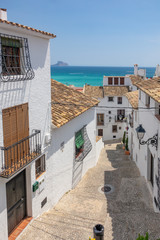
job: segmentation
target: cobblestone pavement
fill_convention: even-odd
[[[155,240],[160,237],[160,214],[154,212],[153,210],[151,198],[145,182],[144,178],[140,176],[139,172],[134,162],[130,160],[128,156],[124,155],[124,151],[119,143],[114,143],[112,144],[106,144],[101,153],[97,166],[89,170],[77,187],[66,194],[62,198],[54,208],[43,214],[32,222],[23,232],[18,239],[21,240],[39,240],[44,239],[51,240],[88,240],[90,236],[93,237],[93,226],[98,223],[104,224],[105,229],[105,240],[136,240],[138,233],[144,234],[148,231],[150,236],[149,240]],[[100,192],[100,186],[104,186],[105,183],[113,186],[113,191],[105,195]]]

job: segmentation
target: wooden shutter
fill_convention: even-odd
[[[120,78],[120,85],[124,85],[124,78]]]
[[[108,85],[112,85],[112,77],[108,77]]]
[[[26,137],[29,136],[29,124],[28,107],[28,103],[9,108],[2,111],[3,117],[3,127],[4,147],[12,146],[11,145],[15,143],[16,143]],[[9,150],[8,149],[8,153],[5,153],[5,162],[8,167],[8,163],[11,166],[13,159],[15,163],[19,161],[29,153],[29,140],[26,141]]]
[[[114,80],[114,85],[118,85],[118,77],[115,77]]]

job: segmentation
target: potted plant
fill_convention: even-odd
[[[122,140],[123,144],[122,148],[125,149],[125,140],[126,132],[124,130],[123,139]]]
[[[126,155],[130,155],[130,154],[128,146],[128,137],[126,138],[125,147],[125,153]]]

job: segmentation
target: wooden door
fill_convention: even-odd
[[[2,111],[3,117],[3,131],[4,143],[4,147],[8,147],[18,142],[29,135],[29,126],[28,107],[28,103],[24,104],[5,109]],[[19,161],[25,156],[28,154],[29,150],[29,141],[25,141],[23,142],[18,144],[10,148],[6,151],[5,152],[5,164],[7,168],[11,166]]]
[[[23,171],[15,177],[6,184],[7,201],[7,205],[8,223],[8,234],[10,234],[13,229],[17,226],[26,215],[26,199],[25,180],[25,171]]]

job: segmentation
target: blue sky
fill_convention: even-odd
[[[51,64],[56,63],[59,59],[70,64],[68,65],[93,66],[133,66],[133,64],[137,63],[141,66],[156,66],[157,63],[160,63],[160,13],[159,15],[160,4],[160,0],[73,0],[29,0],[25,1],[19,0],[1,0],[0,7],[7,8],[8,16],[8,20],[26,25],[56,34],[57,38],[51,41]]]

